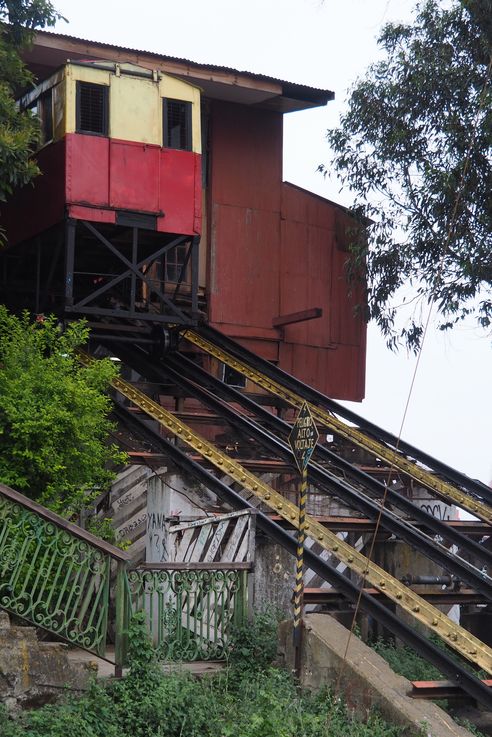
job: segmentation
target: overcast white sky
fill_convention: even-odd
[[[284,178],[347,206],[351,203],[349,193],[340,191],[337,183],[316,173],[317,164],[329,162],[329,151],[324,136],[325,129],[336,126],[349,86],[378,55],[375,39],[382,24],[389,21],[409,20],[415,3],[410,0],[179,0],[54,0],[56,6],[70,23],[58,23],[57,31],[80,37],[259,73],[334,91],[337,98],[325,108],[287,115],[285,119],[284,150]],[[444,334],[431,330],[425,343],[402,434],[403,438],[473,477],[488,483],[492,478],[491,434],[492,402],[491,380],[492,337],[469,326]],[[376,328],[369,326],[366,399],[354,409],[385,428],[398,433],[401,426],[416,359],[403,352],[396,356],[387,350]]]

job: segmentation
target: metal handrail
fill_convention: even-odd
[[[188,659],[215,659],[225,656],[232,627],[243,622],[247,614],[247,578],[253,564],[246,562],[181,562],[153,563],[129,568],[130,554],[102,540],[4,484],[0,484],[0,607],[83,649],[105,658],[110,598],[110,588],[114,585],[115,623],[115,673],[120,676],[127,657],[129,619],[132,613],[144,608],[150,634],[158,650],[168,656],[179,654]]]
[[[75,536],[108,555],[116,560],[127,561],[131,561],[131,556],[126,552],[107,542],[102,540],[96,536],[80,527],[66,520],[66,519],[4,484],[0,483],[0,494],[30,511],[47,521]]]
[[[105,658],[112,569],[112,561],[117,565],[115,638],[116,662],[120,669],[125,657],[124,636],[125,617],[124,580],[129,554],[93,535],[4,484],[0,484],[0,607],[13,614],[19,616],[68,642]]]

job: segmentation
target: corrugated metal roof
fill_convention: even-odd
[[[266,75],[219,65],[198,62],[183,58],[171,56],[148,50],[122,46],[105,42],[82,38],[68,34],[58,33],[44,30],[35,32],[37,36],[48,36],[86,44],[101,46],[108,49],[113,49],[134,54],[142,54],[171,62],[185,65],[190,68],[206,70],[236,75],[242,75],[258,80],[280,84],[296,97],[300,99],[305,95],[307,100],[311,101],[318,96],[328,100],[334,98],[334,93],[330,90],[318,88],[273,77]]]

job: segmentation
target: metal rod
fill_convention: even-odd
[[[74,282],[75,239],[76,225],[76,221],[68,218],[66,225],[66,254],[65,258],[66,262],[65,269],[65,305],[72,307],[74,300],[73,296]]]
[[[192,241],[191,275],[192,299],[192,318],[195,322],[198,318],[198,301],[199,279],[199,248],[200,238],[199,236],[195,236]]]
[[[123,666],[126,659],[126,624],[128,604],[127,600],[126,573],[126,563],[118,560],[116,583],[116,590],[115,594],[116,602],[115,635],[115,677],[122,677]]]
[[[300,487],[299,492],[299,523],[297,537],[296,564],[296,570],[294,594],[293,640],[295,651],[295,666],[296,676],[299,680],[301,674],[302,646],[302,628],[303,606],[304,580],[304,555],[306,516],[307,489],[308,485],[307,470],[305,465],[302,470]]]
[[[132,229],[132,261],[131,282],[130,303],[130,307],[131,311],[135,311],[136,289],[136,265],[138,261],[137,257],[138,249],[138,228],[134,227]]]

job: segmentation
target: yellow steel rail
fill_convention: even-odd
[[[376,455],[432,491],[438,496],[457,505],[486,522],[492,523],[492,508],[422,468],[399,453],[365,434],[357,428],[350,426],[332,414],[308,402],[311,412],[318,423],[328,427],[341,436]],[[183,334],[187,340],[237,371],[267,391],[283,399],[296,408],[300,408],[305,400],[298,395],[217,346],[190,329]]]
[[[313,517],[306,515],[305,532],[315,541],[406,611],[415,619],[436,633],[451,647],[470,661],[478,665],[492,675],[492,649],[487,646],[385,571],[327,529]],[[171,413],[127,382],[118,377],[112,380],[112,386],[121,394],[194,450],[223,473],[231,477],[245,489],[251,492],[294,527],[299,527],[299,511],[298,507],[197,433]],[[78,350],[78,357],[83,365],[90,365],[95,359]]]

